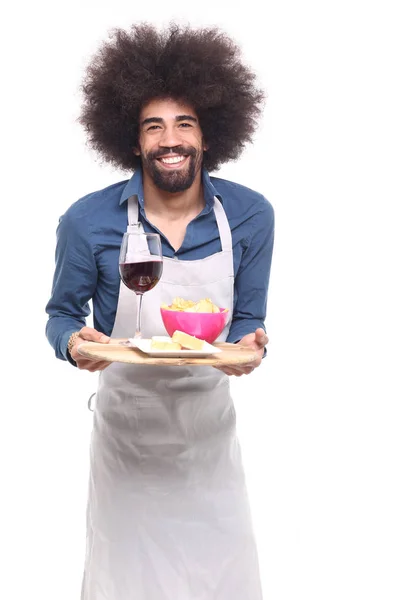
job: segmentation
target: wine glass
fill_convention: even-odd
[[[154,288],[161,278],[163,268],[162,249],[160,235],[155,233],[147,233],[138,228],[138,232],[128,232],[124,234],[121,246],[119,260],[119,270],[122,281],[130,290],[134,291],[139,300],[137,312],[135,339],[139,339],[142,337],[141,330],[141,315],[143,295],[146,292]]]

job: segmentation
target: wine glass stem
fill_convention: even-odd
[[[139,303],[137,309],[136,329],[135,336],[136,339],[140,339],[142,337],[141,330],[141,316],[142,306],[143,294],[137,294],[137,295],[139,299]]]

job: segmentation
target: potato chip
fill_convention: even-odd
[[[197,302],[190,300],[186,300],[180,297],[175,297],[171,305],[162,304],[161,307],[165,309],[184,312],[203,313],[220,313],[219,307],[215,304],[208,298],[201,299]]]
[[[171,306],[170,307],[171,310],[182,311],[194,305],[194,301],[186,300],[180,297],[175,297],[177,298],[174,298]]]
[[[201,299],[197,304],[197,312],[208,313],[212,312],[212,302],[208,299]]]
[[[173,310],[179,311],[183,311],[190,307],[194,305],[194,301],[186,300],[182,298],[178,297],[175,297],[170,307]]]

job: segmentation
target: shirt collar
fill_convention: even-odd
[[[120,200],[120,206],[131,196],[137,196],[139,204],[142,208],[144,205],[143,182],[142,175],[142,171],[139,167],[134,173],[123,189]],[[206,205],[213,206],[213,200],[215,195],[222,203],[222,197],[217,191],[212,183],[208,172],[204,168],[202,171],[202,180]]]
[[[140,205],[143,206],[143,186],[142,173],[141,169],[137,169],[133,174],[131,178],[127,183],[124,188],[121,195],[120,201],[120,205],[127,201],[128,198],[132,196],[137,196]]]

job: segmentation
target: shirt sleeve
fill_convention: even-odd
[[[60,220],[57,230],[57,239],[55,261],[56,262],[52,288],[51,297],[46,307],[46,311],[49,316],[46,327],[46,335],[58,358],[68,361],[75,365],[67,350],[67,346],[70,335],[86,325],[86,317],[90,314],[89,301],[94,294],[97,278],[97,267],[93,249],[90,242],[90,232],[84,217],[70,208]]]
[[[252,226],[235,280],[233,317],[227,341],[235,344],[245,335],[253,332],[260,327],[265,330],[268,291],[274,240],[275,219],[272,205],[266,200],[261,211],[257,211],[252,220]]]

